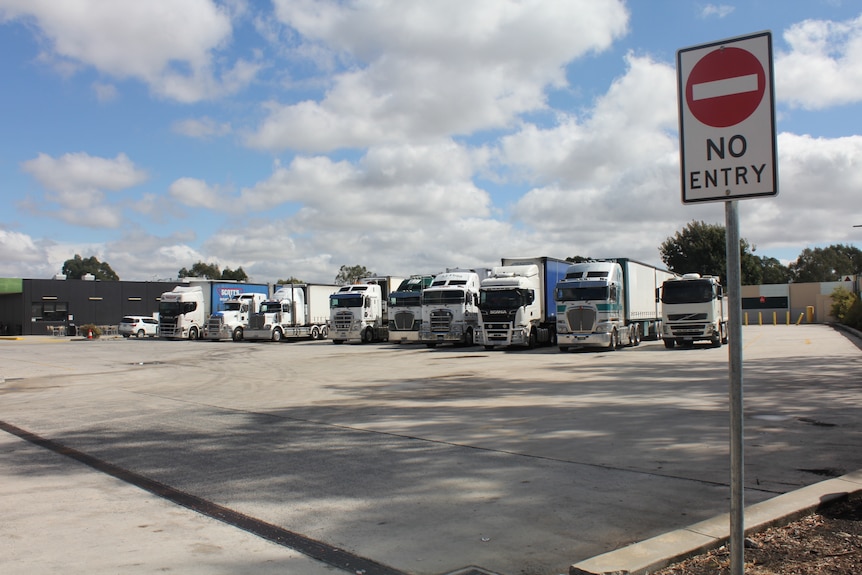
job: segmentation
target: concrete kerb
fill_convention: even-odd
[[[569,567],[569,575],[645,575],[691,557],[719,547],[727,543],[730,533],[729,514],[723,514],[716,517],[582,561]],[[748,507],[745,512],[746,535],[762,531],[770,527],[788,523],[813,512],[821,505],[862,491],[862,469],[840,477],[820,482]]]

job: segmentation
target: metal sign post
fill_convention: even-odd
[[[726,226],[727,281],[729,312],[728,318],[729,354],[729,386],[731,485],[730,526],[730,575],[743,575],[744,571],[744,440],[743,407],[742,350],[741,293],[741,269],[740,240],[737,201],[726,201],[725,206]]]
[[[716,42],[681,50],[677,53],[682,202],[686,204],[720,201],[725,202],[728,309],[731,498],[730,513],[730,575],[744,575],[744,432],[743,409],[741,296],[741,259],[737,199],[777,196],[777,176],[771,32],[762,33]]]

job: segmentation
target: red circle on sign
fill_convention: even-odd
[[[740,48],[730,47],[722,47],[708,54],[696,63],[689,75],[686,85],[686,101],[690,111],[701,123],[714,127],[721,128],[737,125],[749,117],[758,107],[765,92],[765,73],[760,62],[752,53]]]

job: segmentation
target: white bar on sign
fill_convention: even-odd
[[[725,96],[754,91],[758,90],[758,84],[757,74],[748,75],[729,78],[692,85],[692,96],[694,101]]]

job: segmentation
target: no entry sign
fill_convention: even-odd
[[[771,32],[763,33],[731,39],[685,49],[678,51],[678,78],[682,198],[684,203],[719,201],[777,195],[777,168],[775,160],[774,99],[772,73]]]

